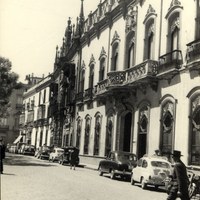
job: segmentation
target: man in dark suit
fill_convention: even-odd
[[[189,184],[189,180],[188,178],[186,166],[184,164],[181,160],[180,157],[182,156],[180,151],[173,150],[172,157],[174,161],[174,167],[172,176],[173,184],[169,192],[169,194],[167,200],[174,200],[178,197],[179,197],[183,200],[189,200],[188,188]]]
[[[3,144],[3,140],[4,139],[0,138],[0,171],[2,175],[3,173],[3,160],[5,157],[5,145]]]

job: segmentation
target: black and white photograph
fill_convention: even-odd
[[[200,0],[0,0],[0,200],[147,200],[200,200]]]

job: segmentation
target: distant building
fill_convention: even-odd
[[[50,75],[42,78],[41,77],[39,81],[33,81],[34,84],[23,94],[23,109],[21,114],[19,123],[20,127],[20,135],[19,133],[20,142],[24,142],[24,143],[33,145],[36,147],[42,146],[43,144],[50,145],[51,135],[50,119],[48,115],[49,115],[49,107],[50,89],[51,77]]]

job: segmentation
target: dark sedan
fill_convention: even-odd
[[[131,176],[132,170],[137,164],[137,158],[135,154],[127,152],[121,151],[112,151],[108,156],[106,159],[100,161],[98,169],[99,171],[99,175],[101,176],[105,173],[110,174],[111,179],[115,179],[117,177],[115,176],[120,176],[122,178],[130,178]]]
[[[75,147],[70,146],[68,147],[62,148],[64,149],[64,153],[60,155],[59,160],[58,159],[59,164],[65,165],[63,164],[69,164],[70,162],[70,153],[71,151],[75,151],[76,155],[75,153],[76,157],[76,162],[75,160],[76,164],[76,167],[79,163],[79,149]]]
[[[35,146],[33,145],[25,145],[22,151],[22,154],[25,155],[29,155],[34,156],[35,152]]]

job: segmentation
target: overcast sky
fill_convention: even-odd
[[[33,73],[37,76],[48,75],[49,72],[53,72],[53,67],[56,49],[56,45],[61,46],[67,23],[68,18],[71,17],[73,23],[76,23],[76,17],[80,15],[81,0],[0,0],[0,55],[9,59],[12,63],[12,70],[20,75],[20,81],[24,82],[25,76]],[[94,11],[97,7],[100,0],[84,0],[84,13],[86,18],[91,10]]]

